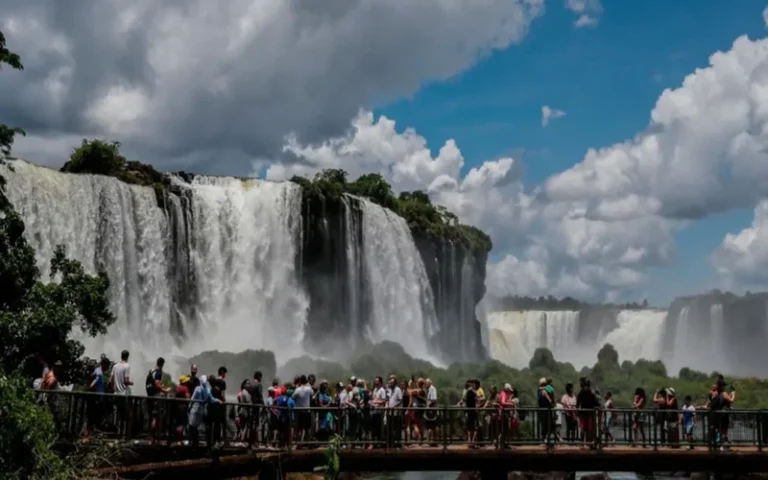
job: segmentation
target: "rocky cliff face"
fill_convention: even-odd
[[[716,291],[705,294],[678,298],[674,300],[670,306],[663,336],[663,350],[662,359],[670,363],[672,373],[685,364],[703,365],[700,369],[707,371],[707,365],[711,365],[710,370],[721,368],[726,373],[753,374],[757,375],[766,373],[764,366],[768,358],[768,352],[764,347],[764,340],[768,335],[768,294],[764,293],[747,295],[742,297]]]
[[[475,308],[485,294],[485,284],[487,252],[477,252],[451,241],[417,234],[414,239],[426,267],[435,300],[435,307],[440,327],[438,336],[435,341],[437,347],[450,361],[475,361],[488,359],[488,354],[481,341],[481,325],[475,313]]]
[[[338,357],[339,349],[347,348],[350,355],[364,343],[371,316],[372,298],[377,293],[366,279],[366,266],[362,258],[363,245],[362,214],[358,200],[351,197],[343,197],[337,200],[305,195],[302,205],[303,233],[301,259],[301,276],[311,301],[305,336],[305,348],[312,353],[328,357]],[[485,294],[485,283],[487,252],[475,252],[450,240],[414,232],[413,240],[424,264],[432,291],[432,303],[440,330],[430,339],[433,350],[430,354],[446,361],[474,361],[487,359],[487,353],[481,342],[480,323],[475,314],[475,307]]]

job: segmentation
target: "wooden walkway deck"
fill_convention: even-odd
[[[665,471],[686,472],[700,471],[742,473],[768,472],[768,449],[762,451],[756,447],[736,447],[724,452],[711,452],[705,448],[689,449],[610,447],[600,450],[583,450],[577,447],[559,447],[549,451],[541,446],[521,446],[502,450],[490,448],[471,448],[457,445],[446,447],[413,447],[398,449],[343,449],[339,451],[341,471],[350,472],[455,471],[489,471],[493,473],[515,471],[620,471],[643,472]],[[326,463],[325,448],[300,449],[283,452],[269,449],[244,451],[235,449],[226,449],[209,458],[188,458],[185,447],[144,446],[134,452],[140,457],[157,459],[164,456],[167,460],[99,470],[93,473],[131,478],[142,478],[153,471],[152,478],[178,478],[182,471],[184,479],[201,478],[209,479],[253,475],[261,472],[264,478],[273,477],[279,473],[310,472]]]

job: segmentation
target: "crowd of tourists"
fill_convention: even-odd
[[[539,441],[549,447],[561,444],[578,445],[585,449],[611,445],[614,441],[614,428],[621,422],[631,445],[645,447],[654,428],[654,440],[672,447],[681,447],[681,430],[689,448],[693,448],[695,426],[699,418],[706,418],[709,445],[713,448],[725,448],[728,443],[729,416],[727,412],[735,401],[736,393],[720,375],[712,386],[704,405],[694,406],[688,394],[680,404],[674,387],[661,388],[649,396],[642,387],[636,389],[632,405],[617,408],[610,390],[601,394],[586,377],[579,379],[578,393],[570,382],[561,395],[556,392],[551,378],[541,378],[536,387],[537,405],[521,405],[517,387],[488,385],[486,390],[478,379],[467,380],[458,405],[438,405],[438,388],[427,378],[398,379],[393,375],[386,378],[375,376],[371,382],[354,376],[342,382],[318,381],[313,374],[296,376],[292,381],[282,383],[275,379],[265,388],[262,372],[258,371],[232,389],[226,366],[220,367],[215,375],[199,375],[195,364],[173,387],[163,384],[165,360],[160,357],[142,382],[132,377],[128,351],[122,351],[120,362],[112,366],[105,357],[91,372],[88,390],[94,394],[89,398],[82,436],[87,438],[106,424],[119,425],[118,429],[147,430],[151,438],[167,438],[196,445],[203,439],[209,447],[225,442],[260,443],[270,445],[310,445],[338,434],[348,444],[373,448],[383,443],[391,447],[414,445],[440,445],[460,430],[471,448],[487,445],[505,447],[524,439]],[[58,387],[53,370],[46,365],[36,386],[43,394]],[[129,398],[146,394],[145,407],[138,411],[132,407]],[[521,428],[527,419],[530,427],[525,431]]]

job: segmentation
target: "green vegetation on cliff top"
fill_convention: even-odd
[[[328,169],[318,173],[313,179],[294,177],[290,180],[301,186],[305,195],[322,201],[331,200],[338,201],[344,193],[364,197],[404,217],[412,231],[434,239],[449,240],[464,246],[476,252],[487,252],[491,250],[492,244],[490,237],[476,227],[460,224],[455,214],[440,206],[433,205],[428,195],[424,191],[403,192],[396,196],[391,187],[380,174],[366,174],[350,182],[345,171],[338,169]],[[64,172],[97,174],[115,177],[127,183],[154,187],[160,207],[164,206],[164,190],[170,186],[169,177],[150,166],[136,161],[128,161],[120,152],[120,143],[97,140],[83,140],[82,144],[73,150],[69,159],[60,170]]]
[[[458,223],[458,217],[443,207],[434,205],[427,194],[422,191],[403,192],[396,196],[391,187],[380,174],[373,173],[363,175],[351,182],[347,180],[347,173],[340,169],[326,169],[319,173],[311,180],[303,177],[294,177],[290,180],[301,186],[306,194],[325,200],[338,200],[345,194],[360,196],[391,210],[405,219],[412,231],[436,239],[446,239],[467,247],[476,252],[489,252],[492,247],[491,239],[487,234],[475,227]]]

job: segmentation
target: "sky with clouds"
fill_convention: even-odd
[[[688,2],[571,0],[231,0],[223,4],[200,0],[70,0],[0,0],[0,29],[26,66],[22,73],[5,69],[0,76],[0,121],[26,128],[28,137],[18,140],[14,154],[44,165],[61,166],[73,146],[86,136],[121,141],[127,154],[165,170],[260,176],[279,181],[295,174],[310,175],[324,168],[343,168],[353,175],[381,172],[398,191],[421,189],[467,222],[488,231],[496,245],[489,261],[487,287],[492,294],[571,295],[590,300],[648,300],[660,305],[679,295],[718,287],[737,291],[768,289],[768,12],[765,1],[699,0],[694,10]]]

